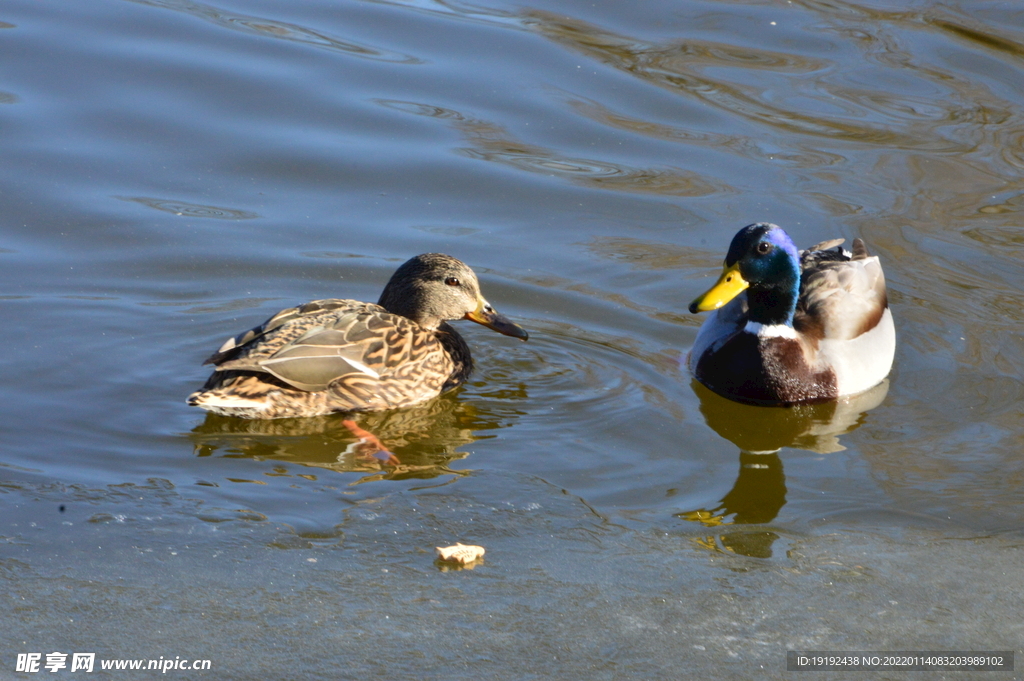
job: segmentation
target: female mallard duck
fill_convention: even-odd
[[[766,222],[744,227],[732,240],[719,281],[690,305],[690,312],[714,311],[701,327],[689,358],[689,366],[696,379],[715,392],[735,400],[758,404],[786,404],[828,401],[867,390],[882,381],[890,371],[895,351],[895,331],[888,305],[883,273],[877,256],[869,256],[862,240],[854,239],[852,253],[841,249],[842,239],[820,243],[801,253],[782,229]]]
[[[464,383],[472,369],[471,350],[447,320],[469,319],[506,335],[526,340],[528,332],[495,311],[480,293],[477,277],[467,265],[449,255],[424,253],[409,260],[395,271],[376,305],[352,300],[325,299],[281,311],[261,325],[225,342],[205,363],[216,367],[203,389],[190,395],[187,403],[223,415],[259,419],[314,416],[336,412],[376,411],[415,405]]]

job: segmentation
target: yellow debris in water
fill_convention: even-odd
[[[457,563],[463,565],[474,562],[482,557],[485,553],[485,549],[481,546],[469,545],[464,545],[460,543],[456,543],[455,545],[446,547],[435,547],[438,559],[445,562]]]

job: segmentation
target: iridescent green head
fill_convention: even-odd
[[[748,318],[752,321],[768,325],[775,324],[792,325],[800,283],[799,252],[787,234],[779,227],[770,223],[755,223],[740,230],[733,239],[725,259],[722,275],[713,287],[692,302],[689,308],[692,313],[718,309],[746,290],[750,310]]]

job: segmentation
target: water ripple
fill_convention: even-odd
[[[674,418],[684,418],[677,397],[668,393],[681,383],[678,365],[651,347],[648,339],[599,332],[565,323],[546,321],[530,321],[532,336],[529,343],[515,349],[514,358],[496,354],[500,349],[489,344],[480,347],[478,368],[473,380],[473,402],[484,399],[488,409],[496,412],[512,408],[517,400],[495,390],[511,381],[521,386],[521,398],[530,400],[529,415],[533,418],[545,419],[549,411],[574,414],[574,427],[602,429],[613,423],[643,421],[646,411],[652,407]],[[541,421],[537,427],[545,427]]]
[[[259,218],[259,214],[253,212],[207,205],[195,204],[179,201],[148,197],[139,197],[117,196],[118,199],[140,203],[151,208],[176,215],[197,218],[206,218],[226,220],[245,220]]]
[[[410,55],[370,46],[334,37],[322,32],[294,24],[265,18],[238,14],[209,5],[188,0],[128,0],[139,4],[169,9],[189,14],[223,27],[245,33],[305,44],[311,46],[339,52],[362,58],[387,62],[409,64],[420,64],[424,61]]]
[[[805,168],[837,165],[847,160],[843,156],[807,146],[794,145],[789,149],[781,149],[774,145],[772,149],[763,148],[763,142],[747,136],[700,131],[691,128],[656,122],[615,111],[601,103],[565,93],[566,105],[580,115],[610,127],[657,139],[717,150],[727,150],[741,156],[789,164]]]
[[[678,168],[639,168],[603,160],[564,156],[553,150],[518,140],[500,126],[491,122],[470,117],[453,110],[429,104],[388,100],[374,100],[380,105],[403,112],[448,121],[470,141],[473,146],[456,149],[457,153],[469,158],[497,163],[524,171],[563,178],[578,184],[600,189],[636,193],[694,197],[733,192],[731,187],[723,183],[710,180],[704,175]]]
[[[993,33],[990,27],[981,28],[968,26],[946,18],[938,18],[929,22],[935,27],[977,44],[1009,55],[1018,59],[1024,58],[1024,43],[1018,42]]]
[[[770,101],[761,87],[735,83],[711,77],[703,73],[711,68],[743,66],[746,70],[761,69],[805,78],[809,72],[825,72],[834,65],[797,55],[786,55],[730,46],[713,45],[690,41],[683,43],[654,43],[618,34],[576,19],[535,11],[530,14],[534,29],[558,44],[659,87],[694,97],[705,103],[760,124],[764,124],[784,132],[860,142],[873,145],[940,152],[965,151],[969,149],[964,143],[937,135],[933,127],[920,132],[910,127],[894,128],[864,122],[869,116],[862,105],[850,100],[836,100],[832,92],[811,96],[821,107],[856,106],[865,113],[839,116],[832,113],[816,115],[810,111]],[[791,89],[787,94],[789,100],[794,100]]]
[[[448,0],[367,0],[376,4],[398,7],[428,14],[455,18],[467,21],[520,29],[524,28],[522,17],[516,12],[484,7]]]

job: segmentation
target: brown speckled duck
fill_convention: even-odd
[[[690,312],[713,311],[700,329],[688,362],[696,379],[717,393],[734,400],[756,404],[775,405],[828,401],[863,392],[882,382],[891,369],[895,351],[895,331],[887,300],[885,280],[878,257],[869,255],[862,240],[854,239],[852,252],[841,249],[842,239],[825,242],[799,252],[783,229],[767,222],[746,226],[732,239],[722,274],[715,286],[691,303]]]
[[[495,311],[482,295],[474,272],[462,262],[445,254],[423,254],[406,261],[391,277],[376,305],[352,300],[322,299],[280,311],[261,325],[229,340],[205,362],[216,368],[202,389],[188,396],[187,403],[221,415],[258,419],[305,417],[338,412],[379,411],[418,404],[463,384],[473,368],[469,347],[447,320],[469,319],[508,336],[528,340],[528,332]]]

